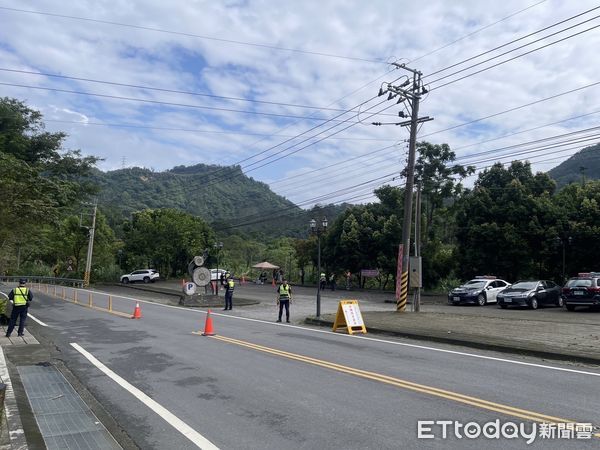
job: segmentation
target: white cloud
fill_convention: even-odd
[[[391,81],[404,73],[383,64],[314,55],[307,51],[368,59],[404,58],[406,62],[433,52],[410,65],[423,72],[427,83],[453,71],[427,76],[433,72],[596,6],[589,0],[574,3],[549,0],[440,50],[433,51],[528,6],[519,1],[483,2],[472,0],[457,2],[434,1],[423,4],[382,0],[355,2],[336,0],[292,2],[250,1],[241,2],[137,1],[83,1],[67,3],[54,0],[28,1],[7,0],[3,6],[94,19],[86,21],[0,9],[0,56],[3,68],[37,71],[128,84],[292,104],[351,108],[375,96],[382,81]],[[181,164],[232,164],[250,157],[242,165],[253,178],[270,182],[372,153],[388,143],[347,138],[407,139],[407,130],[395,126],[373,127],[371,121],[393,122],[398,118],[382,115],[369,119],[361,113],[364,123],[355,126],[319,143],[307,145],[350,124],[342,124],[312,139],[306,139],[336,123],[329,123],[295,139],[283,137],[303,133],[322,122],[79,95],[2,85],[2,95],[20,98],[42,111],[49,120],[47,129],[68,131],[67,147],[105,158],[100,168],[117,169],[125,156],[128,164],[165,169]],[[600,32],[594,30],[447,86],[434,89],[453,77],[438,82],[421,106],[421,114],[436,118],[420,131],[422,136],[600,80],[596,54],[600,44]],[[456,148],[596,110],[600,101],[600,87],[595,87],[424,138],[436,143],[446,142]],[[212,98],[0,71],[0,82],[143,99],[151,101],[301,116],[334,117],[334,112]],[[393,149],[384,157],[310,174],[310,183],[281,184],[284,195],[296,202],[367,181],[396,167],[405,157],[405,149]],[[590,116],[456,151],[461,156],[563,133],[596,124],[598,116]],[[295,154],[261,168],[258,160],[278,152]],[[67,121],[136,125],[130,128],[71,124]],[[195,129],[273,135],[264,137],[239,134],[194,133]],[[549,164],[536,154],[534,168],[549,170]],[[549,40],[553,40],[599,23],[598,19]],[[527,38],[488,56],[531,42],[538,36]],[[546,34],[593,16],[593,13],[550,30]],[[569,154],[547,157],[556,165]],[[152,130],[147,127],[177,128],[189,131]],[[516,52],[521,53],[544,44],[546,40]],[[263,45],[241,45],[221,40],[240,41]],[[305,52],[280,51],[270,47],[297,49]],[[223,40],[204,39],[189,35],[207,36]],[[125,27],[100,21],[134,25]],[[356,114],[342,117],[356,121]],[[400,106],[387,111],[396,114]],[[148,28],[177,32],[152,31]]]

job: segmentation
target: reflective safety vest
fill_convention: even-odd
[[[22,306],[27,304],[28,294],[29,293],[28,288],[24,287],[18,287],[14,289],[14,299],[13,297],[14,306]]]
[[[279,295],[280,300],[289,300],[291,296],[290,293],[291,293],[291,289],[289,285],[282,285],[284,284],[280,285],[278,289]]]
[[[227,283],[226,288],[228,292],[233,292],[234,290],[235,283],[234,282],[231,278]]]

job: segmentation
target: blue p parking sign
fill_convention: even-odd
[[[192,282],[186,282],[184,286],[184,293],[187,295],[193,295],[196,291],[196,284]]]

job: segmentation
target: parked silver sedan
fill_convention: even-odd
[[[522,280],[515,283],[510,287],[500,292],[497,296],[498,305],[505,310],[509,306],[526,306],[532,309],[536,309],[540,306],[544,305],[563,306],[563,300],[560,286],[549,280]]]

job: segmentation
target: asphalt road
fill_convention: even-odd
[[[56,349],[62,362],[108,412],[133,441],[142,449],[168,449],[207,448],[207,441],[222,449],[290,449],[503,448],[590,448],[598,446],[598,440],[540,439],[528,446],[524,438],[504,439],[441,437],[441,428],[433,428],[436,439],[417,439],[418,420],[455,420],[483,424],[493,421],[523,423],[530,429],[532,422],[546,420],[600,423],[599,396],[600,369],[580,369],[554,364],[546,366],[532,358],[526,361],[540,366],[522,364],[523,358],[515,361],[472,357],[473,351],[455,348],[468,354],[439,351],[434,346],[406,346],[406,341],[334,334],[322,329],[274,323],[275,309],[267,289],[263,303],[230,312],[215,311],[211,316],[217,336],[207,337],[192,333],[204,329],[206,313],[198,309],[183,309],[162,304],[142,302],[142,320],[133,320],[38,293],[32,313],[48,326],[31,323],[30,329],[40,341]],[[118,383],[82,354],[87,351],[110,371],[139,391]],[[133,300],[113,298],[113,308],[127,314],[132,312]],[[380,299],[360,303],[363,308],[394,308]],[[314,299],[297,299],[296,320],[302,308],[313,309]],[[99,295],[91,303],[104,307]],[[89,295],[77,300],[89,303]],[[337,302],[333,298],[324,311]]]

